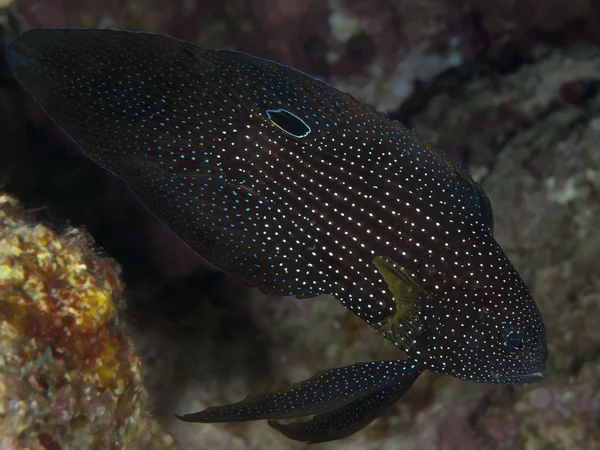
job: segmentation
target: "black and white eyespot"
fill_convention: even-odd
[[[509,351],[513,352],[517,352],[522,350],[524,346],[524,341],[520,331],[514,329],[510,329],[505,335],[504,344]]]
[[[309,135],[311,131],[311,129],[306,122],[294,114],[284,109],[278,109],[274,110],[267,110],[266,112],[267,116],[272,123],[286,133],[297,138],[303,138]]]

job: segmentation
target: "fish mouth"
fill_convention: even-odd
[[[530,372],[525,373],[509,374],[511,375],[506,374],[496,373],[492,372],[492,376],[495,380],[495,382],[511,385],[526,384],[533,383],[539,381],[543,378],[543,373],[545,370],[545,364],[542,364],[533,368]]]
[[[521,384],[526,384],[533,383],[539,381],[543,378],[543,373],[541,372],[532,372],[534,373],[529,373],[527,374],[510,376],[509,379],[510,380],[516,383]]]
[[[539,381],[543,378],[543,371],[545,371],[545,364],[544,364],[537,367],[532,371],[528,373],[509,376],[509,380],[510,380],[516,384],[526,384],[533,383]]]

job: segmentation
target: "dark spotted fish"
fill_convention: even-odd
[[[8,49],[8,61],[17,77],[51,116],[95,162],[126,181],[141,201],[194,251],[232,277],[269,294],[311,297],[326,293],[333,295],[348,309],[371,325],[410,359],[362,363],[320,373],[314,377],[274,393],[249,397],[238,403],[183,416],[184,421],[221,422],[269,419],[269,424],[293,439],[316,442],[344,437],[364,427],[396,401],[425,369],[469,380],[510,384],[531,382],[540,378],[548,355],[542,316],[519,276],[493,237],[492,210],[486,195],[465,169],[413,132],[327,84],[283,65],[236,52],[204,50],[190,43],[159,35],[109,30],[32,30],[19,37]],[[286,424],[274,420],[314,415],[311,421]]]

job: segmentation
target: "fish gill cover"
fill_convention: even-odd
[[[371,325],[410,359],[364,363],[326,371],[275,393],[249,397],[241,402],[183,416],[183,420],[205,422],[269,419],[272,426],[293,439],[315,442],[345,437],[367,425],[399,398],[425,369],[470,380],[511,384],[538,381],[548,355],[542,317],[528,290],[494,238],[492,211],[487,197],[467,171],[414,132],[333,87],[289,67],[238,52],[200,49],[193,44],[159,35],[111,30],[42,29],[25,32],[8,49],[8,63],[26,88],[90,158],[125,181],[144,204],[199,255],[234,278],[269,294],[311,297],[326,293],[334,295],[344,306]],[[274,419],[317,415],[311,421],[285,425]]]

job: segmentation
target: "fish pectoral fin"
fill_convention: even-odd
[[[214,422],[232,422],[303,417],[326,412],[342,407],[375,392],[395,386],[400,381],[421,370],[415,363],[404,361],[374,361],[323,371],[308,379],[272,393],[249,396],[242,401],[228,405],[212,407],[200,412],[178,416],[182,421],[207,423]]]
[[[396,307],[395,313],[374,326],[383,336],[395,345],[408,350],[420,328],[419,317],[419,300],[427,295],[426,291],[397,263],[387,256],[376,256],[373,260],[374,264],[386,283],[393,296]]]
[[[291,423],[282,423],[276,420],[269,420],[268,424],[288,438],[309,443],[317,443],[345,438],[357,432],[385,413],[389,407],[395,403],[412,385],[420,374],[422,370],[416,369],[407,371],[403,379],[395,385],[372,393],[334,410],[316,415],[311,420]]]

